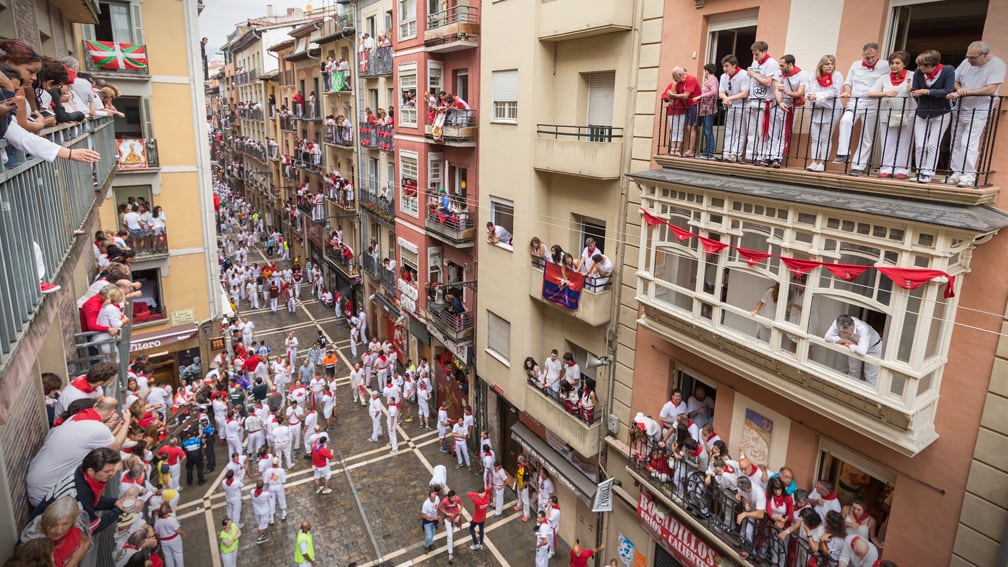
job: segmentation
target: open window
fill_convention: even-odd
[[[141,296],[133,301],[134,313],[133,324],[138,324],[150,321],[161,320],[167,318],[167,311],[163,303],[160,269],[156,268],[149,269],[138,269],[132,271],[132,280],[141,284]]]
[[[914,55],[928,49],[938,48],[942,54],[943,63],[955,66],[964,60],[966,49],[970,42],[982,37],[987,16],[989,0],[958,0],[954,2],[935,0],[891,0],[886,45],[888,54],[898,50],[906,50]]]
[[[707,62],[712,62],[720,66],[721,59],[727,55],[734,55],[739,59],[739,68],[746,69],[752,64],[752,57],[750,47],[756,41],[757,33],[758,7],[747,10],[715,15],[708,18],[708,39]]]

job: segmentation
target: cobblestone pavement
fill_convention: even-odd
[[[337,393],[336,421],[329,429],[336,458],[332,466],[331,495],[316,494],[310,464],[301,449],[287,481],[288,521],[277,520],[267,531],[270,541],[257,545],[249,495],[253,482],[247,481],[242,513],[243,532],[238,553],[239,566],[292,566],[295,537],[302,520],[310,520],[319,567],[343,567],[355,561],[359,566],[412,565],[436,566],[449,565],[444,527],[439,527],[433,551],[425,554],[419,514],[434,464],[448,466],[448,486],[463,496],[467,522],[454,538],[454,566],[526,566],[534,564],[533,520],[523,523],[518,512],[512,511],[516,496],[508,490],[503,516],[486,521],[484,550],[471,551],[468,521],[473,506],[464,493],[483,488],[479,473],[456,468],[454,458],[439,451],[435,432],[420,428],[416,421],[399,424],[399,451],[392,454],[385,435],[380,443],[368,443],[372,427],[365,408],[352,401],[349,385],[349,342],[346,321],[310,297],[309,287],[303,285],[301,302],[295,315],[280,309],[275,315],[269,309],[239,310],[256,324],[256,340],[265,340],[275,354],[284,353],[283,340],[291,329],[300,340],[299,364],[320,330],[338,347],[344,364],[337,368],[341,386]],[[205,485],[184,488],[178,512],[185,534],[185,558],[188,565],[220,567],[215,538],[225,511],[224,497],[218,487],[223,478],[224,448],[217,445],[217,470],[209,474]],[[551,561],[552,565],[567,565],[568,546],[558,540],[557,556]]]

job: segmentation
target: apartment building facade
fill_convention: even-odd
[[[943,138],[935,178],[929,185],[879,177],[884,140],[881,134],[862,174],[851,176],[852,164],[827,164],[825,173],[810,172],[809,110],[794,108],[790,143],[779,169],[673,156],[663,95],[676,65],[701,78],[703,65],[733,54],[748,68],[753,41],[767,41],[772,57],[794,54],[799,66],[810,72],[824,54],[834,54],[841,74],[860,64],[863,45],[878,42],[883,63],[892,51],[938,49],[946,65],[958,66],[972,41],[985,40],[997,56],[1006,48],[997,31],[1005,20],[1004,6],[994,2],[793,2],[700,1],[694,6],[644,2],[629,208],[625,219],[628,251],[621,269],[635,275],[638,309],[632,389],[615,389],[613,405],[620,417],[619,433],[608,437],[601,461],[607,476],[621,480],[604,540],[644,565],[752,564],[789,557],[802,563],[812,553],[800,542],[778,544],[773,529],[725,518],[733,496],[706,486],[701,472],[677,467],[667,483],[648,466],[655,444],[632,422],[638,412],[656,419],[675,387],[687,398],[701,385],[711,401],[711,423],[735,459],[743,454],[772,473],[787,465],[801,489],[827,480],[844,506],[859,498],[880,533],[871,537],[884,544],[883,557],[902,564],[992,565],[1002,561],[1006,503],[1002,490],[1005,466],[989,449],[1003,441],[1003,366],[996,357],[1008,289],[993,267],[1006,252],[1001,229],[1008,225],[997,166],[1004,161],[1004,142],[994,137],[1003,117],[1000,98],[984,99],[988,112],[975,113],[953,108],[952,132],[986,119],[977,178],[970,188],[944,182],[956,171],[949,140]],[[863,357],[826,339],[840,314],[863,320],[879,337],[873,353]],[[722,110],[714,125],[715,158],[727,154]],[[833,134],[831,160],[840,142]]]
[[[558,536],[593,548],[602,539],[602,515],[591,512],[596,485],[602,478],[599,463],[601,439],[611,426],[609,401],[615,389],[627,389],[632,380],[633,343],[625,344],[625,333],[633,331],[635,310],[633,283],[617,270],[607,277],[585,277],[576,302],[556,286],[560,266],[530,255],[530,243],[535,237],[548,249],[557,246],[577,259],[601,254],[617,266],[627,238],[623,227],[629,182],[621,175],[629,169],[631,123],[626,119],[638,103],[631,86],[637,84],[635,57],[641,2],[526,1],[483,3],[484,28],[482,38],[480,117],[479,279],[482,283],[476,327],[476,415],[483,415],[509,471],[520,453],[550,474],[564,517]],[[562,357],[569,352],[580,369],[581,380],[595,391],[598,403],[592,412],[580,412],[552,389],[537,387],[524,366],[528,356],[544,371],[552,349]],[[512,233],[512,242],[489,243],[485,227],[487,221]],[[620,326],[620,319],[628,319],[629,328]]]
[[[203,107],[203,93],[192,88],[202,76],[195,3],[58,1],[5,3],[0,12],[0,27],[6,37],[20,38],[48,57],[77,56],[83,69],[118,86],[123,95],[114,101],[126,118],[101,117],[80,125],[64,125],[41,133],[66,148],[92,148],[103,155],[95,167],[63,160],[53,164],[20,154],[18,167],[3,171],[0,186],[4,202],[15,203],[4,219],[7,230],[29,235],[42,249],[47,280],[62,288],[44,297],[39,292],[32,250],[21,237],[5,239],[2,255],[10,263],[5,288],[14,292],[2,304],[3,317],[0,366],[4,393],[0,417],[0,442],[3,456],[0,471],[0,554],[8,557],[29,514],[25,503],[25,476],[29,462],[47,434],[45,405],[39,384],[41,372],[52,372],[66,380],[80,374],[93,361],[79,332],[76,298],[85,291],[97,273],[90,238],[98,229],[118,229],[117,204],[130,196],[143,196],[154,205],[163,205],[168,219],[169,239],[138,253],[133,264],[133,277],[144,283],[144,296],[131,305],[147,315],[122,329],[116,351],[123,366],[120,383],[125,384],[125,363],[135,354],[151,351],[153,343],[161,341],[158,380],[171,384],[182,366],[198,363],[197,357],[206,352],[221,299],[211,292],[216,289],[215,254],[207,249],[213,225],[203,211],[212,211],[203,140],[206,134],[202,114],[190,110]],[[110,42],[128,50],[138,70],[104,68],[101,57],[93,57],[84,40]],[[111,555],[111,540],[96,539],[96,554]],[[42,214],[51,206],[63,214]],[[18,153],[7,148],[9,159]],[[158,21],[158,27],[143,24]]]
[[[385,99],[395,127],[394,154],[395,193],[390,196],[395,208],[395,241],[387,256],[394,265],[383,272],[382,318],[376,326],[388,335],[403,360],[427,358],[431,364],[436,400],[445,402],[453,419],[461,415],[475,381],[473,346],[477,297],[477,254],[480,184],[478,134],[481,51],[481,1],[443,3],[407,0],[396,3],[386,37],[363,38],[367,45],[392,43],[392,91]],[[429,99],[444,92],[443,100],[453,102],[451,110]]]

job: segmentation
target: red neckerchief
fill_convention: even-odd
[[[907,73],[906,69],[905,69],[899,73],[893,74],[895,73],[890,73],[890,79],[891,83],[895,86],[901,85],[904,81]]]
[[[698,444],[697,449],[691,453],[691,456],[695,458],[699,456],[703,450],[703,446],[702,444]]]
[[[853,518],[859,525],[864,523],[870,516],[869,512],[867,511],[866,510],[862,516],[852,515]]]
[[[935,80],[940,73],[943,67],[940,63],[935,66],[934,70],[930,73],[925,74],[926,81],[931,82]]]
[[[100,482],[89,475],[85,472],[83,476],[88,485],[92,490],[94,497],[93,506],[97,506],[103,492],[105,488],[106,482]]]
[[[137,478],[134,478],[129,475],[124,475],[121,480],[122,483],[127,483],[140,484],[142,483],[141,479]]]
[[[70,418],[70,421],[96,421],[101,422],[105,420],[92,408],[88,408],[76,414]]]
[[[760,65],[763,65],[770,57],[769,53],[766,53],[763,58],[757,61]]]
[[[737,66],[735,72],[730,75],[729,78],[732,79],[740,72],[741,72],[741,68]]]
[[[827,494],[822,496],[823,501],[824,500],[831,501],[836,499],[836,497],[835,492],[831,492]]]
[[[782,494],[779,498],[776,494],[771,496],[773,503],[775,507],[781,507],[785,506],[785,496]]]
[[[225,481],[228,486],[229,486],[232,484],[234,479],[233,478],[229,478]]]
[[[862,61],[862,67],[868,69],[872,71],[874,71],[878,63],[876,59],[876,63],[869,66],[863,59]]]
[[[792,71],[790,73],[782,74],[783,77],[791,77],[801,72],[800,68],[796,66],[794,66]]]
[[[733,474],[735,473],[734,469],[731,466],[726,464],[724,468],[724,472],[730,473]]]
[[[71,381],[71,385],[82,392],[86,394],[96,393],[96,388],[91,385],[88,381],[86,375],[81,375]]]
[[[263,493],[263,489],[261,489],[257,488],[254,492],[254,494],[257,498],[258,497]]]
[[[568,367],[572,367],[572,366],[576,365],[576,361],[574,360],[572,360],[569,364],[568,362]]]
[[[750,471],[746,472],[746,476],[752,476],[758,469],[758,467],[754,464],[751,463],[750,462],[751,466]]]

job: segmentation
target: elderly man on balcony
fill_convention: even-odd
[[[882,339],[876,330],[860,319],[847,315],[840,315],[832,324],[824,337],[827,342],[838,344],[849,348],[851,352],[864,356],[882,357]],[[873,387],[877,384],[878,365],[872,364],[864,364],[860,358],[848,357],[849,376],[860,381],[862,366],[864,367],[864,380]]]
[[[955,183],[960,187],[972,187],[976,180],[976,164],[983,132],[1000,86],[1004,81],[1006,73],[1006,65],[1002,59],[991,54],[989,45],[983,42],[975,41],[968,46],[965,60],[955,70],[955,91],[947,95],[948,99],[954,101],[962,98],[953,126],[951,164],[953,174],[949,179],[949,183]]]

